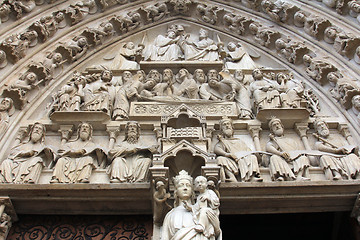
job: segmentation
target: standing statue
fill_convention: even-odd
[[[39,122],[35,122],[31,128],[29,134],[29,140],[19,145],[14,147],[11,151],[7,159],[2,162],[0,166],[0,182],[11,183],[37,183],[40,176],[41,172],[44,167],[49,166],[49,163],[53,161],[54,157],[53,151],[48,147],[44,145],[45,135],[45,126]]]
[[[2,136],[6,131],[8,127],[9,123],[10,117],[14,114],[15,110],[14,104],[12,99],[7,97],[5,98],[0,99],[0,136]]]
[[[93,130],[92,126],[88,123],[81,123],[78,127],[77,136],[75,140],[70,141],[65,145],[63,149],[59,149],[60,158],[57,161],[53,173],[52,178],[50,183],[89,183],[89,179],[93,170],[101,165],[104,166],[106,157],[103,150],[91,140],[92,136]]]
[[[63,86],[57,94],[58,101],[58,105],[57,110],[60,111],[80,111],[80,107],[84,97],[84,88],[86,84],[86,77],[82,75],[78,74],[78,72],[76,72],[73,77],[67,84]]]
[[[221,135],[218,136],[219,141],[214,148],[214,152],[217,156],[217,162],[220,167],[221,165],[220,173],[221,181],[237,182],[236,176],[240,173],[240,177],[242,181],[255,181],[260,182],[264,180],[260,176],[259,164],[257,157],[244,141],[240,139],[234,137],[234,130],[233,125],[231,119],[225,117],[220,121],[219,126],[220,124]]]
[[[148,180],[148,173],[152,160],[152,154],[156,152],[158,146],[156,145],[149,146],[149,142],[140,141],[140,126],[137,122],[133,121],[128,121],[125,127],[125,139],[113,149],[109,151],[109,157],[112,162],[107,171],[110,177],[110,182],[114,183],[131,182],[143,182]]]
[[[271,137],[266,146],[266,151],[272,154],[270,158],[270,162],[269,167],[271,176],[273,180],[280,181],[289,180],[306,181],[310,181],[309,174],[310,160],[307,158],[309,157],[297,152],[303,147],[298,145],[295,141],[290,138],[284,136],[284,127],[280,119],[273,117],[269,123],[270,133],[269,137]]]
[[[168,194],[164,181],[158,180],[155,185],[155,190],[156,190],[153,195],[154,205],[154,214],[153,218],[155,226],[156,225],[161,226],[165,217],[165,216],[172,208],[167,202],[167,201],[171,196],[169,192]]]
[[[219,199],[215,193],[211,190],[207,189],[206,178],[202,177],[196,178],[196,189],[198,189],[200,193],[196,203],[194,206],[192,201],[195,196],[193,189],[193,179],[186,171],[182,170],[173,180],[175,187],[174,196],[175,200],[173,209],[166,215],[162,229],[161,240],[179,239],[195,240],[199,239],[204,240],[221,240],[222,236],[219,219]]]
[[[0,220],[0,240],[6,240],[6,238],[10,229],[12,225],[11,216],[10,217],[7,213],[3,212],[1,215]]]
[[[228,51],[227,52],[225,59],[226,63],[225,62],[225,67],[228,69],[253,69],[257,68],[256,64],[255,63],[250,56],[245,50],[240,43],[236,44],[233,42],[229,42],[227,46]]]
[[[320,119],[316,119],[314,123],[314,127],[316,130],[315,137],[317,138],[317,142],[315,144],[315,148],[320,151],[325,152],[320,158],[320,167],[324,170],[326,178],[329,180],[340,180],[344,178],[346,179],[350,176],[352,179],[359,178],[360,172],[360,158],[356,155],[359,147],[352,146],[346,141],[338,137],[331,136],[329,129],[325,121]],[[336,156],[337,153],[340,156]]]
[[[301,101],[302,99],[302,95],[304,91],[304,87],[302,83],[288,78],[290,77],[285,74],[281,72],[276,74],[276,78],[277,84],[278,84],[277,89],[280,94],[281,107],[284,108],[300,108]]]

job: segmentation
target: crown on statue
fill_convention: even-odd
[[[271,128],[273,124],[273,123],[278,122],[282,123],[281,122],[281,119],[280,119],[275,116],[271,116],[271,118],[268,125],[270,129],[271,129]]]
[[[180,181],[180,180],[184,179],[188,180],[192,185],[193,183],[193,178],[189,175],[187,171],[183,170],[181,170],[178,175],[173,178],[173,180],[175,187],[177,187]]]
[[[221,127],[223,123],[230,121],[232,125],[232,120],[226,116],[223,116],[221,120],[219,122],[220,127]]]

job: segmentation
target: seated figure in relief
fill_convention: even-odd
[[[28,135],[30,137],[27,141],[16,146],[12,149],[7,159],[2,162],[0,166],[0,182],[9,183],[37,183],[40,176],[41,172],[44,167],[48,167],[53,160],[55,155],[52,149],[48,147],[44,144],[45,136],[45,126],[39,122],[33,124]]]
[[[184,50],[185,54],[185,60],[190,61],[196,60],[205,61],[217,61],[220,59],[219,56],[219,48],[215,42],[211,39],[209,37],[209,33],[208,31],[204,29],[200,29],[199,32],[199,40],[197,41],[190,41],[187,37],[181,45]]]
[[[193,199],[195,196],[193,184],[193,179],[186,171],[182,170],[173,180],[175,186],[174,197],[174,208],[166,214],[163,225],[160,240],[181,240],[185,239],[190,240],[221,240],[222,236],[219,221],[219,214],[218,210],[219,204],[219,200],[217,196],[213,191],[206,189],[206,184],[204,178],[198,178],[197,181],[196,187],[200,192],[197,203],[193,206]]]
[[[199,87],[197,83],[191,75],[187,69],[183,68],[182,69],[181,68],[176,76],[176,81],[181,84],[178,87],[174,88],[174,93],[175,95],[185,97],[191,99],[199,99]]]
[[[148,172],[152,162],[152,154],[157,151],[157,145],[152,145],[148,141],[140,140],[140,126],[137,122],[133,121],[128,121],[125,127],[125,139],[109,151],[109,157],[111,161],[111,164],[107,170],[110,178],[110,182],[114,183],[131,182],[143,182],[148,180]]]
[[[280,119],[273,117],[269,123],[270,133],[269,137],[271,137],[266,146],[266,151],[272,154],[269,160],[269,167],[272,180],[281,181],[287,180],[310,181],[309,174],[310,161],[308,157],[296,150],[301,150],[302,146],[298,145],[296,141],[291,138],[284,136],[284,127]]]
[[[257,112],[262,109],[275,108],[280,108],[281,106],[280,99],[280,95],[277,89],[276,88],[275,82],[269,79],[264,78],[262,71],[259,69],[254,69],[252,73],[252,75],[254,80],[255,81],[250,84],[250,90],[254,99],[254,104],[257,111]]]
[[[300,104],[302,99],[302,95],[304,91],[304,87],[301,82],[291,79],[284,73],[281,72],[276,74],[277,88],[277,89],[280,94],[280,99],[282,108],[300,108]]]
[[[340,180],[344,178],[346,179],[349,177],[353,179],[360,178],[360,160],[358,156],[358,147],[349,144],[346,140],[341,137],[332,136],[326,122],[320,119],[316,119],[314,123],[314,128],[316,129],[316,133],[313,135],[317,138],[317,142],[315,144],[315,148],[323,153],[319,160],[320,160],[320,167],[324,170],[326,178],[329,180]]]
[[[232,120],[226,117],[225,117],[219,122],[221,133],[218,137],[219,141],[214,148],[214,152],[217,156],[217,164],[221,167],[220,172],[220,177],[223,182],[227,181],[234,182],[238,182],[236,177],[240,172],[240,177],[242,181],[264,181],[260,176],[259,164],[257,157],[244,141],[238,138],[234,138],[234,130]]]
[[[81,123],[78,127],[77,135],[76,139],[68,142],[63,148],[58,150],[58,153],[60,156],[55,165],[51,181],[51,183],[89,183],[89,179],[91,175],[93,169],[98,168],[101,164],[103,167],[106,162],[106,156],[103,149],[97,145],[92,141],[93,127],[88,123]]]

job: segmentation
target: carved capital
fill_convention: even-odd
[[[297,133],[301,138],[306,137],[307,137],[307,132],[309,128],[308,129],[308,124],[306,123],[296,123],[295,125],[295,129]]]
[[[347,139],[349,137],[351,137],[351,134],[347,125],[345,124],[339,124],[338,126],[338,130],[343,136],[344,137]]]
[[[248,130],[254,140],[254,138],[259,138],[260,131],[262,130],[260,126],[261,125],[248,125]]]
[[[118,135],[120,132],[120,127],[118,126],[107,126],[107,129],[106,130],[109,134],[109,138],[115,140]]]
[[[61,134],[61,140],[64,141],[68,141],[70,138],[73,132],[74,126],[75,125],[60,125],[60,127],[59,131]]]
[[[207,179],[213,181],[216,185],[220,179],[220,167],[218,166],[202,166],[201,171],[202,169],[202,175],[206,177]]]

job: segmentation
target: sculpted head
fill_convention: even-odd
[[[240,81],[244,80],[245,75],[244,74],[242,70],[239,69],[235,70],[234,75],[234,76],[236,80],[242,82]]]
[[[284,132],[284,127],[280,119],[276,118],[277,117],[273,117],[270,121],[269,124],[269,128],[271,133],[272,133],[276,136],[282,136]]]
[[[254,69],[252,72],[252,76],[254,80],[259,80],[263,79],[263,74],[261,70],[257,68],[258,69]]]
[[[10,112],[11,111],[14,109],[13,100],[10,98],[7,97],[5,98],[0,99],[0,111],[6,111]]]
[[[78,137],[83,141],[87,141],[91,139],[92,137],[92,135],[93,129],[91,124],[85,122],[80,124],[79,123],[78,130]]]
[[[236,44],[233,42],[229,42],[227,46],[228,50],[231,52],[235,51],[236,49]]]
[[[352,104],[353,108],[357,110],[358,111],[360,111],[360,95],[355,95],[352,99]]]
[[[131,72],[129,71],[124,71],[122,75],[122,77],[123,83],[130,82],[133,80],[133,76]]]
[[[101,77],[102,81],[106,82],[110,82],[112,80],[113,76],[113,74],[111,70],[106,69],[101,72]]]
[[[129,142],[130,143],[136,143],[138,140],[140,136],[140,125],[135,121],[128,121],[125,127],[125,141]]]
[[[196,69],[194,72],[194,78],[197,82],[201,84],[206,82],[206,77],[204,72],[203,69]]]
[[[194,196],[193,187],[193,179],[185,170],[181,170],[178,175],[173,178],[174,186],[175,184],[175,189],[174,196],[175,200],[174,204],[176,208],[179,204],[183,201],[190,200],[192,200],[193,196]]]
[[[37,122],[31,127],[29,135],[30,137],[30,141],[34,143],[41,142],[43,142],[45,137],[46,130],[44,125],[38,122]]]
[[[174,76],[173,71],[170,69],[167,69],[163,70],[163,81],[166,82],[171,82],[169,83],[173,82]]]
[[[207,188],[208,184],[207,179],[203,176],[199,176],[195,178],[194,183],[194,190],[196,191],[200,191],[198,192],[203,193]]]
[[[199,30],[199,39],[203,39],[208,37],[209,33],[208,31],[202,28]]]
[[[161,74],[155,69],[151,69],[153,70],[150,70],[147,76],[147,81],[150,80],[156,81],[154,82],[156,83],[160,83],[162,79],[161,78]]]
[[[326,122],[320,119],[316,119],[314,122],[314,128],[318,134],[322,137],[326,137],[329,136],[330,132],[328,126]]]
[[[29,84],[31,84],[35,83],[38,79],[37,75],[33,72],[28,72],[25,77],[25,81]]]
[[[276,80],[278,84],[285,83],[286,83],[286,82],[288,79],[285,73],[281,72],[280,72],[276,74]]]
[[[223,119],[219,122],[221,133],[222,133],[224,137],[231,138],[233,136],[234,132],[232,121],[232,120],[227,117],[223,117]]]

